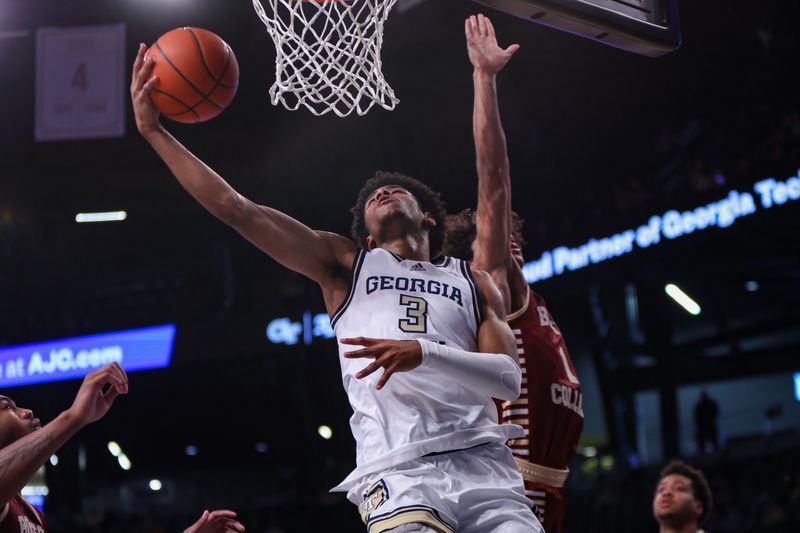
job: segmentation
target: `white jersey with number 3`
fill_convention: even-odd
[[[357,446],[357,467],[335,490],[348,490],[362,477],[427,454],[462,449],[489,442],[505,443],[508,439],[523,437],[522,427],[498,424],[496,408],[490,397],[462,386],[441,372],[423,367],[393,374],[383,389],[377,390],[375,386],[382,373],[380,369],[366,378],[356,379],[355,374],[371,363],[372,359],[345,359],[341,354],[359,348],[339,343],[343,384],[354,412],[350,424]],[[423,261],[407,260],[381,248],[370,251],[359,250],[354,261],[352,284],[347,298],[331,320],[337,339],[360,337],[403,340],[423,338],[473,352],[478,351],[476,335],[481,319],[480,297],[467,262],[447,257],[436,264]]]

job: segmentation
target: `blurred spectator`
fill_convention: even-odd
[[[697,452],[701,454],[714,452],[717,451],[719,446],[718,437],[718,422],[719,410],[717,402],[708,395],[706,391],[703,391],[699,400],[695,407],[694,416],[696,431]]]

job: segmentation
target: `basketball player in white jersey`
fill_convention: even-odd
[[[467,263],[446,258],[434,263],[442,243],[444,210],[438,195],[417,180],[397,174],[379,173],[364,185],[354,208],[353,240],[328,232],[316,231],[285,214],[248,200],[186,149],[164,129],[148,94],[157,82],[141,45],[133,67],[131,93],[138,129],[183,186],[208,211],[232,227],[275,260],[319,283],[338,340],[343,383],[354,412],[350,423],[357,445],[357,468],[334,490],[345,491],[358,508],[369,533],[420,531],[445,533],[534,532],[542,530],[524,495],[523,482],[505,440],[523,435],[520,426],[499,425],[492,398],[513,399],[519,396],[521,377],[513,335],[506,323],[502,299],[488,274],[470,271]]]

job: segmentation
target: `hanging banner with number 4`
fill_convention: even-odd
[[[125,125],[124,89],[125,83],[125,26],[121,24],[65,28],[44,28],[37,31],[35,135],[37,141],[120,137],[124,135]]]

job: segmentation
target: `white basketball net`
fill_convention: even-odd
[[[276,47],[276,79],[269,92],[274,106],[281,102],[288,110],[296,110],[302,105],[318,116],[332,111],[341,118],[355,111],[363,116],[376,104],[391,111],[399,101],[383,76],[380,56],[385,22],[396,0],[252,0],[257,13],[265,25]]]

